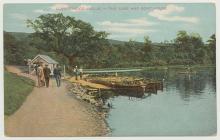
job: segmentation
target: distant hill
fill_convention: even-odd
[[[17,40],[22,40],[29,36],[30,34],[31,36],[31,33],[17,32],[7,32],[14,36]],[[125,45],[123,44],[129,41],[122,41],[118,40],[108,39],[109,43],[113,45]],[[135,42],[138,44],[144,44],[141,42]]]
[[[25,39],[26,38],[30,35],[31,35],[31,33],[17,32],[7,32],[9,33],[15,37],[16,39],[20,41]]]
[[[31,33],[17,32],[7,32],[14,36],[17,40],[24,40],[26,38],[30,35],[31,35]],[[123,45],[129,41],[123,41],[111,39],[108,39],[109,43],[112,45]],[[154,43],[156,42],[152,43],[153,45],[154,46],[158,46],[156,47],[163,46],[168,46],[173,44],[169,43]],[[144,45],[144,42],[142,42],[134,41],[136,45]]]
[[[112,39],[108,39],[109,43],[112,45],[125,45],[123,44],[128,43],[128,41],[121,41]],[[138,45],[142,45],[145,43],[141,42],[134,41],[135,44]]]
[[[123,44],[128,43],[128,41],[122,41],[110,39],[108,39],[109,43],[113,45],[125,45]],[[161,43],[154,42],[151,44],[155,47],[166,46],[174,45],[171,43]],[[136,45],[140,45],[140,46],[144,45],[144,42],[142,42],[134,41]]]
[[[126,42],[124,41],[115,40],[111,39],[108,39],[109,43],[112,45],[122,45]]]

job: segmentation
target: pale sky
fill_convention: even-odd
[[[109,38],[117,40],[122,40],[126,41],[130,39],[138,41],[143,41],[144,36],[149,36],[153,42],[160,42],[166,40],[171,40],[176,37],[176,33],[180,30],[185,30],[190,33],[199,33],[202,37],[205,42],[212,34],[216,32],[215,9],[215,5],[210,3],[196,4],[149,4],[145,3],[139,4],[100,4],[84,3],[82,4],[78,3],[76,4],[4,4],[3,27],[5,31],[16,32],[33,32],[33,30],[26,27],[25,20],[30,19],[35,19],[39,16],[43,14],[52,13],[62,13],[66,15],[72,16],[78,19],[88,22],[93,25],[95,30],[101,31],[105,31],[111,34],[107,37]]]

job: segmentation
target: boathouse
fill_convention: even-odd
[[[59,63],[50,57],[46,55],[44,55],[38,54],[35,58],[31,60],[31,64],[33,65],[41,63],[43,63],[44,66],[47,64],[51,71],[52,72],[51,75],[53,75],[54,66],[55,68],[58,64]]]

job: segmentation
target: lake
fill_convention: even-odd
[[[116,96],[108,99],[108,102],[112,104],[113,108],[109,112],[107,119],[108,124],[112,131],[110,136],[195,136],[214,135],[217,130],[216,96],[216,79],[215,68],[201,68],[197,69],[194,69],[195,73],[188,74],[183,72],[186,70],[180,69],[168,69],[125,73],[128,75],[133,75],[139,77],[151,78],[163,81],[163,90],[161,90],[156,93],[145,93],[145,97],[141,98],[122,96]]]

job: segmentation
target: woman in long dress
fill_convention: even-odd
[[[38,75],[38,86],[40,87],[45,86],[45,80],[44,76],[43,67],[41,63],[40,66],[39,66],[37,71]]]

